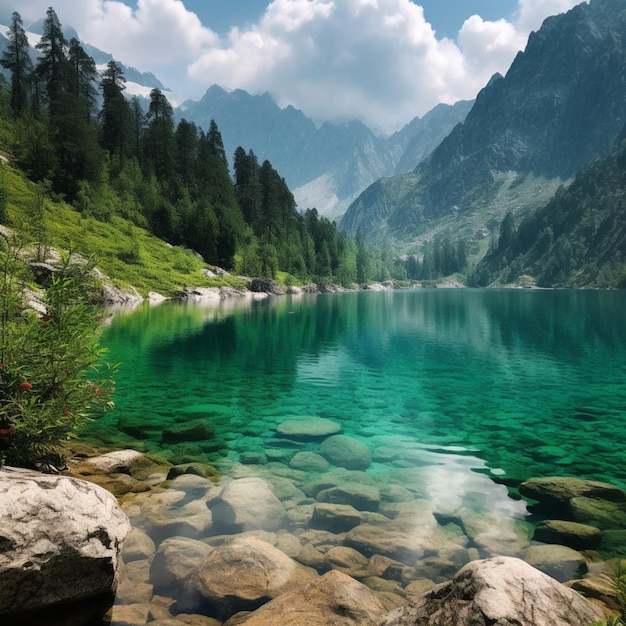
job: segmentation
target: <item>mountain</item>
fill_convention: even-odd
[[[621,0],[592,0],[575,7],[567,13],[546,19],[540,30],[531,34],[524,52],[519,53],[505,77],[496,74],[480,93],[463,123],[457,125],[428,158],[410,173],[377,181],[355,200],[342,219],[341,226],[351,233],[359,233],[370,239],[390,236],[408,245],[418,245],[438,232],[449,230],[473,243],[475,252],[483,248],[507,211],[517,214],[544,205],[559,186],[595,156],[607,151],[624,124],[626,93],[626,4]]]
[[[624,131],[616,148],[603,158],[595,161],[581,170],[567,189],[561,188],[548,204],[526,216],[517,224],[507,215],[502,223],[497,245],[481,261],[471,278],[474,283],[479,285],[533,282],[543,287],[626,287],[626,138]]]
[[[113,60],[121,67],[127,82],[126,91],[129,96],[147,97],[151,89],[158,88],[167,94],[168,90],[152,72],[141,72],[135,68],[122,64],[111,55],[85,42],[80,42],[87,54],[93,58],[99,71],[104,70],[108,62]],[[31,45],[31,55],[35,63],[38,53],[34,46],[41,36],[43,19],[29,25],[27,34]],[[5,36],[9,28],[0,24],[0,56],[7,48],[9,42]],[[79,39],[78,34],[72,27],[66,27],[63,32],[68,41],[73,37]],[[0,68],[0,74],[9,79],[10,75],[4,68]]]
[[[422,118],[416,118],[402,130],[387,138],[375,133],[360,121],[338,124],[326,122],[318,126],[301,111],[291,106],[280,108],[269,94],[252,95],[240,89],[228,91],[214,84],[199,101],[187,101],[175,110],[177,119],[185,118],[206,130],[212,118],[216,121],[222,135],[227,155],[231,157],[238,146],[253,150],[260,161],[268,159],[284,178],[294,193],[301,209],[316,207],[322,214],[332,218],[339,217],[355,197],[372,182],[401,168],[405,171],[413,167],[444,138],[457,123],[463,120],[472,103],[462,102],[452,106],[441,104]]]

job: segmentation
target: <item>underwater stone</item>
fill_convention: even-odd
[[[194,442],[212,439],[215,437],[215,431],[213,425],[209,422],[205,420],[195,420],[188,422],[178,423],[162,431],[162,440],[166,443]]]
[[[275,496],[267,482],[259,478],[250,477],[235,480],[224,487],[220,495],[209,503],[212,511],[216,532],[225,532],[249,530],[264,530],[273,531],[278,529],[287,512],[279,499]]]
[[[224,619],[239,611],[255,609],[269,600],[288,590],[304,584],[317,577],[317,572],[298,563],[270,544],[251,538],[237,538],[217,548],[201,562],[196,572],[190,581],[189,588],[194,590],[211,603]]]
[[[302,417],[283,421],[276,429],[280,436],[302,441],[312,441],[321,440],[331,435],[339,434],[342,430],[341,425],[326,418],[312,417]]]
[[[580,523],[558,520],[547,520],[540,523],[536,528],[532,539],[543,543],[558,544],[567,546],[576,550],[591,550],[595,549],[599,546],[602,539],[602,531],[595,527]]]
[[[560,582],[568,581],[580,577],[588,571],[588,569],[585,558],[581,553],[565,546],[546,544],[548,545],[537,545],[531,546],[524,551],[523,556],[524,560],[529,564]]]
[[[366,444],[359,440],[345,435],[337,435],[326,438],[320,445],[318,449],[319,454],[332,464],[341,467],[352,470],[366,470],[371,464],[371,454],[369,449]]]

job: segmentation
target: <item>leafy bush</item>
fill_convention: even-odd
[[[90,263],[75,262],[71,255],[62,257],[58,267],[47,277],[43,292],[43,308],[37,312],[29,303],[33,293],[27,287],[28,269],[20,259],[25,250],[13,240],[0,239],[0,463],[50,470],[64,463],[60,445],[91,418],[112,407],[111,396],[114,389],[112,375],[116,367],[102,362],[103,351],[98,344],[98,331],[102,317],[93,304],[94,286]]]

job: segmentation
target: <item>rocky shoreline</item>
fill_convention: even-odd
[[[103,454],[77,446],[66,477],[41,476],[36,486],[25,490],[8,468],[0,472],[0,511],[4,526],[21,535],[18,526],[30,515],[29,529],[39,527],[34,553],[17,555],[19,540],[3,531],[0,556],[0,614],[3,624],[24,624],[23,616],[37,612],[39,625],[80,624],[76,607],[87,598],[105,599],[116,589],[115,603],[101,624],[175,626],[314,624],[390,626],[464,624],[586,625],[606,617],[606,612],[618,609],[611,570],[595,550],[620,540],[626,514],[626,492],[610,485],[571,478],[550,478],[527,481],[519,489],[547,519],[536,527],[535,537],[499,539],[500,555],[491,557],[479,546],[490,540],[488,523],[474,530],[466,528],[477,520],[436,519],[426,503],[400,490],[382,494],[364,483],[360,470],[329,470],[317,484],[298,483],[298,469],[285,470],[278,477],[258,476],[258,465],[243,466],[230,479],[219,481],[213,468],[196,462],[176,466],[131,450]],[[80,547],[41,550],[42,540],[60,547],[70,543],[61,535],[65,516],[75,521],[83,509],[88,521],[77,521],[70,534],[74,543],[86,523]],[[72,487],[89,494],[86,505],[78,505],[77,495],[58,501],[57,487],[42,486],[41,481],[72,481]],[[40,588],[57,589],[35,607],[39,592],[23,594],[24,580],[40,584],[43,579],[55,581]],[[91,588],[68,582],[77,571],[87,580],[88,563],[103,574]],[[41,495],[59,504],[43,508],[52,515],[41,519]],[[82,555],[61,566],[58,555]],[[295,464],[324,461],[309,454]],[[58,597],[59,588],[70,590],[76,597]],[[108,492],[115,495],[120,507],[112,506]],[[101,519],[93,529],[94,516]]]

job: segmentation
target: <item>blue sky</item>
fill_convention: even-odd
[[[167,96],[174,106],[189,98],[199,99],[212,84],[258,93],[269,92],[281,106],[292,104],[317,121],[359,119],[389,133],[440,103],[473,98],[495,72],[506,73],[517,52],[525,47],[529,33],[539,28],[546,17],[569,10],[581,0],[371,0],[117,0],[0,0],[0,23],[7,23],[11,12],[18,9],[26,24],[42,18],[51,3],[63,25],[75,28],[83,40],[115,56],[119,61],[144,71],[151,71],[171,89]]]
[[[511,19],[517,7],[517,0],[423,0],[416,3],[423,7],[426,20],[430,22],[439,37],[455,38],[466,19],[473,14],[481,15],[485,20],[495,20],[502,18]],[[263,14],[268,4],[268,0],[185,0],[185,6],[198,15],[204,24],[221,33],[225,33],[234,25],[252,24],[258,21]],[[132,1],[126,4],[133,5]]]

